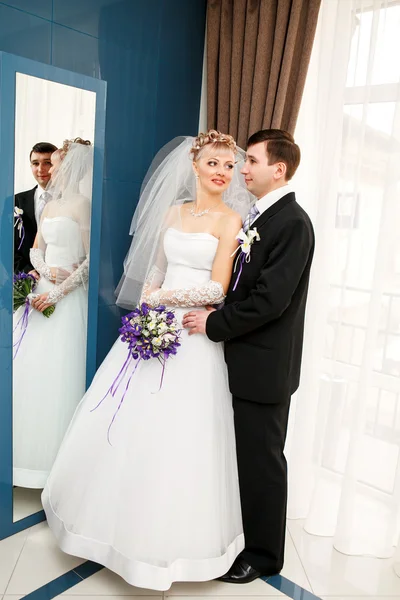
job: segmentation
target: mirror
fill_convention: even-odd
[[[86,350],[87,342],[89,253],[93,168],[93,146],[95,133],[96,93],[16,72],[15,130],[14,209],[14,254],[13,373],[13,522],[41,510],[40,495],[72,416],[86,389]],[[79,141],[63,145],[64,140],[91,141],[92,147]],[[44,304],[50,292],[50,302]]]

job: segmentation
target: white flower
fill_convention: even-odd
[[[14,217],[18,217],[22,215],[24,211],[21,209],[17,207],[14,207]]]
[[[162,345],[162,341],[160,337],[155,337],[157,338],[153,338],[152,343],[154,346],[158,347]]]
[[[261,239],[256,227],[253,229],[249,229],[247,233],[247,236],[251,244],[254,240],[259,241]]]
[[[158,330],[159,334],[162,334],[168,331],[168,327],[165,322],[163,322],[159,324]]]
[[[237,240],[243,242],[247,240],[247,236],[243,229],[241,229],[236,237]]]
[[[150,310],[148,314],[152,322],[157,320],[158,316],[158,313],[156,311]]]
[[[157,325],[156,321],[155,320],[151,320],[147,325],[148,329],[151,331],[156,329]]]
[[[251,248],[252,244],[256,241],[260,241],[260,236],[256,228],[252,228],[254,229],[249,229],[246,233],[242,228],[239,232],[236,238],[240,243],[238,247],[235,251],[231,256],[233,256],[240,250],[242,254],[245,254],[247,262],[250,260],[250,256]]]
[[[164,341],[171,342],[175,340],[175,336],[170,333],[168,333],[163,336]]]

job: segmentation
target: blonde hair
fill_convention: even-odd
[[[211,145],[212,149],[223,151],[229,150],[236,154],[237,150],[236,143],[234,139],[231,135],[222,133],[216,130],[211,129],[205,133],[201,133],[194,139],[190,154],[194,162],[198,161],[206,147]]]
[[[83,140],[82,138],[78,137],[73,139],[68,140],[64,140],[62,147],[59,150],[61,159],[62,158],[64,158],[73,143],[90,146],[92,145],[90,141],[88,140]]]
[[[62,162],[63,158],[64,159],[70,148],[73,143],[89,146],[93,145],[91,144],[90,140],[83,140],[82,138],[78,137],[70,140],[64,140],[62,147],[56,150],[55,150],[53,154],[57,154]]]

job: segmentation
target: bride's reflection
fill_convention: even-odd
[[[46,189],[48,195],[42,211],[35,241],[29,256],[30,263],[39,276],[28,302],[24,303],[14,314],[13,408],[13,467],[14,485],[26,488],[43,488],[63,437],[76,407],[85,392],[87,319],[87,293],[91,204],[91,188],[93,164],[93,148],[90,142],[77,138],[65,142],[62,148],[51,154],[50,181]],[[26,274],[18,276],[25,286]],[[32,285],[33,279],[26,283]]]

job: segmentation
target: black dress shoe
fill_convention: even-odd
[[[218,580],[227,583],[236,583],[240,584],[249,583],[260,577],[261,573],[256,570],[247,563],[242,559],[237,559],[233,564],[229,571],[224,575],[218,578]]]

